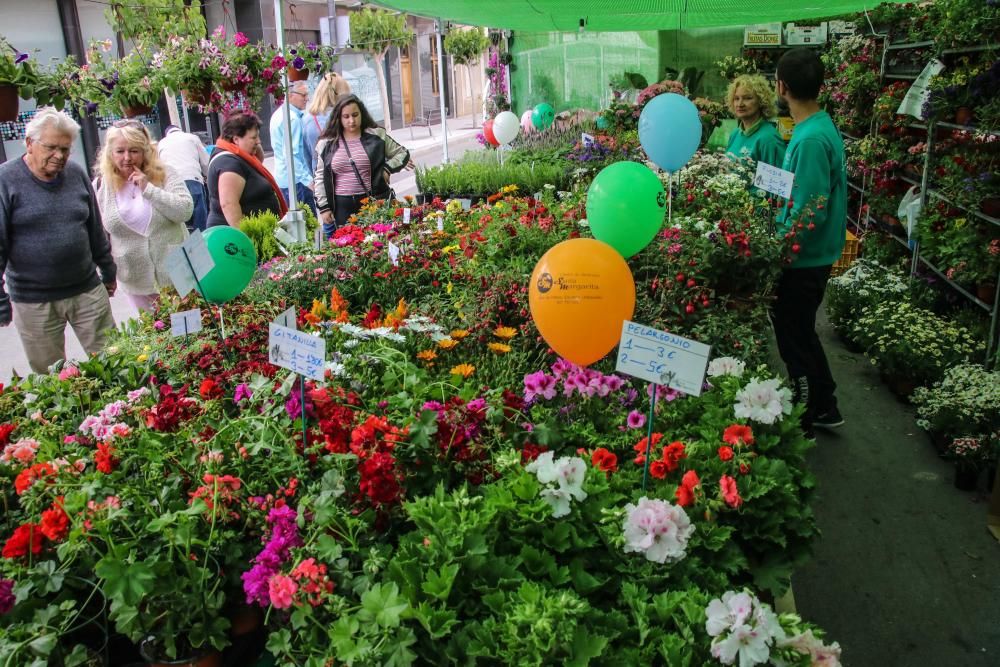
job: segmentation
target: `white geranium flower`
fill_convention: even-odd
[[[624,548],[625,552],[637,552],[644,553],[646,559],[658,563],[675,562],[685,558],[687,544],[694,529],[684,509],[661,500],[642,497],[637,505],[626,504],[626,516],[623,526],[623,530],[626,543]]]
[[[784,414],[790,414],[792,409],[791,392],[788,388],[781,388],[779,379],[760,381],[756,378],[752,378],[750,382],[737,393],[737,401],[734,407],[735,416],[739,418],[747,418],[761,423],[772,424],[780,420]]]
[[[738,655],[740,667],[750,667],[767,662],[771,653],[768,644],[768,638],[766,634],[760,633],[746,625],[738,625],[723,639],[717,638],[712,642],[711,651],[712,655],[725,665],[733,665]]]
[[[773,611],[748,592],[727,591],[720,599],[713,599],[706,608],[706,632],[713,637],[710,653],[723,664],[732,665],[739,658],[739,667],[750,667],[768,662],[770,655],[770,647],[777,640],[784,640],[786,635]]]
[[[711,361],[708,366],[707,373],[709,377],[727,376],[740,377],[745,373],[746,363],[733,357],[719,357]]]
[[[571,500],[581,501],[586,499],[587,494],[582,487],[586,472],[586,464],[580,457],[563,457],[553,461],[553,452],[549,451],[542,454],[524,468],[527,472],[535,474],[539,482],[546,487],[540,491],[540,497],[553,508],[553,517],[560,517],[569,514]]]

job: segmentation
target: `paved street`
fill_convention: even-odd
[[[391,135],[410,150],[413,161],[420,166],[431,166],[440,164],[443,159],[440,124],[431,127],[434,136],[430,136],[426,127],[413,127],[413,139],[408,128],[392,130]],[[7,384],[15,372],[22,376],[28,374],[29,370],[16,328],[12,325],[0,329],[0,383]],[[473,150],[480,147],[474,136],[482,130],[471,128],[471,116],[448,120],[449,157],[453,162],[468,150]],[[136,316],[136,311],[121,291],[111,300],[115,319],[120,324]],[[391,184],[399,196],[417,193],[415,176],[412,171],[406,171],[394,176]],[[84,357],[84,353],[72,330],[67,327],[66,338],[67,359],[78,359]],[[264,163],[270,166],[273,162],[269,157]],[[478,117],[477,124],[481,127],[482,119]]]

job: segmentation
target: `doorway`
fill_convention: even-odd
[[[409,46],[400,47],[399,53],[400,73],[401,84],[400,88],[401,92],[403,117],[403,123],[407,124],[413,121],[412,81],[411,68],[411,61],[409,51]]]

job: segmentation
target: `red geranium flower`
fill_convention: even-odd
[[[34,484],[34,482],[45,477],[55,475],[56,469],[49,463],[45,462],[43,463],[35,464],[30,467],[23,470],[18,474],[15,480],[15,490],[17,495],[21,495]]]
[[[751,428],[749,426],[738,424],[733,424],[725,429],[723,437],[724,442],[733,446],[750,445],[754,444],[754,439]]]
[[[544,446],[531,443],[525,443],[522,448],[521,453],[521,462],[523,466],[535,460],[544,452],[548,451],[548,448]]]
[[[671,443],[663,449],[663,460],[666,466],[668,472],[672,472],[677,469],[681,459],[686,458],[685,446],[681,441],[676,441]]]
[[[728,461],[733,459],[734,455],[733,449],[728,446],[720,446],[718,449],[718,455],[721,461]]]
[[[668,464],[662,459],[651,461],[649,468],[649,474],[658,479],[664,479],[669,471]]]
[[[2,557],[9,559],[23,557],[27,555],[29,551],[34,555],[38,555],[42,551],[43,537],[39,525],[30,524],[23,524],[16,529],[12,535],[6,542],[2,550]]]
[[[694,495],[693,490],[683,485],[678,486],[675,492],[675,496],[677,500],[677,504],[682,507],[686,507],[690,505],[694,502]]]
[[[221,397],[223,394],[223,389],[213,378],[208,378],[203,380],[200,386],[199,391],[200,396],[205,400],[209,400]]]
[[[120,460],[114,456],[116,450],[109,445],[103,443],[99,443],[95,455],[95,459],[97,470],[105,474],[109,474],[113,472]]]
[[[634,445],[634,450],[638,453],[634,461],[637,465],[643,465],[645,462],[645,457],[647,449],[647,438],[643,437],[639,442]],[[663,433],[653,433],[651,441],[649,443],[649,448],[651,451],[655,449],[660,441],[663,437]]]
[[[617,471],[617,456],[605,448],[599,447],[593,453],[591,459],[593,465],[602,471],[608,473]]]
[[[40,529],[43,535],[53,542],[57,542],[63,540],[69,532],[70,519],[62,507],[62,497],[59,497],[53,504],[50,509],[43,511],[41,515]]]
[[[730,507],[737,508],[744,502],[739,494],[735,478],[723,474],[719,481],[720,489],[725,501]]]
[[[9,443],[9,439],[12,432],[16,429],[16,425],[11,423],[7,423],[3,424],[0,424],[0,447],[5,446]]]

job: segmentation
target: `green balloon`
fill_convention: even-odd
[[[666,194],[658,177],[648,167],[636,162],[624,161],[615,163],[603,169],[592,182],[588,190],[586,204],[587,219],[595,238],[611,246],[626,259],[639,252],[655,238],[663,223],[666,206]]]
[[[554,121],[555,115],[553,107],[547,103],[540,103],[532,110],[532,123],[535,128],[539,130],[544,130],[551,126]]]
[[[257,269],[257,256],[252,242],[248,236],[241,231],[231,226],[216,226],[208,229],[203,233],[209,252],[214,262],[214,266],[200,281],[205,299],[211,303],[220,304],[230,301],[241,293],[249,283]]]

